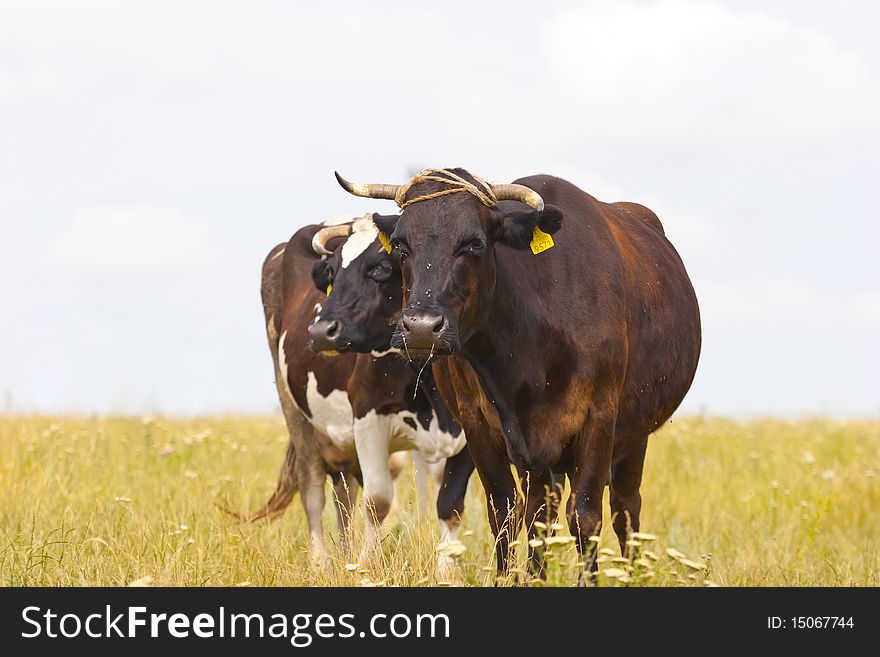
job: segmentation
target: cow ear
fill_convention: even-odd
[[[512,212],[505,215],[502,220],[499,241],[512,248],[523,250],[529,248],[535,234],[535,228],[539,228],[542,232],[552,235],[560,229],[563,217],[562,212],[554,206],[547,205],[542,211]]]
[[[396,227],[397,222],[399,218],[398,214],[390,215],[385,215],[373,214],[373,222],[379,229],[383,233],[387,236],[391,235]]]
[[[331,270],[328,261],[325,259],[321,259],[314,262],[312,268],[311,273],[312,279],[317,289],[323,293],[331,282],[330,277]]]

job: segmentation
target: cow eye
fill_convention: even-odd
[[[457,255],[478,255],[483,251],[485,244],[480,238],[474,238],[463,243],[459,248]]]
[[[372,279],[378,281],[386,280],[390,275],[390,267],[385,263],[379,263],[367,272],[367,276]]]

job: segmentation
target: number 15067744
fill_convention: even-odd
[[[768,629],[850,629],[854,628],[854,621],[852,616],[848,617],[844,616],[795,616],[789,617],[769,616],[767,619],[767,625]]]

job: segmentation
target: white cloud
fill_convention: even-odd
[[[91,207],[78,210],[74,213],[71,222],[51,244],[48,253],[51,265],[72,271],[102,274],[140,275],[169,274],[197,270],[211,263],[217,256],[217,246],[207,220],[185,214],[173,208],[137,205],[118,207]]]
[[[699,283],[697,291],[705,324],[720,332],[785,332],[789,335],[822,332],[828,335],[846,335],[869,334],[880,328],[880,291],[867,289],[852,289],[833,294],[816,289],[795,278],[775,278],[755,283],[736,283],[728,281],[709,280]]]
[[[853,312],[854,322],[855,327],[866,332],[875,332],[880,331],[880,291],[861,291],[850,295],[848,299]]]
[[[862,60],[825,35],[761,11],[736,9],[706,0],[592,2],[554,6],[535,28],[536,39],[525,47],[510,41],[505,29],[485,31],[466,49],[459,47],[450,15],[433,9],[403,7],[381,11],[346,3],[330,12],[318,5],[282,4],[245,5],[201,0],[193,2],[110,3],[12,2],[0,6],[0,36],[14,57],[0,57],[0,94],[8,97],[70,93],[91,85],[126,86],[131,80],[162,85],[195,81],[198,87],[289,83],[340,84],[378,88],[426,99],[418,107],[428,120],[454,118],[464,148],[472,135],[515,135],[518,143],[538,142],[557,152],[585,143],[634,144],[648,149],[659,144],[742,151],[772,143],[826,142],[858,130],[878,136],[874,117],[880,110],[880,86]]]
[[[486,104],[508,110],[475,123],[469,106],[459,117],[462,125],[510,132],[527,143],[538,139],[549,148],[567,148],[586,143],[636,145],[648,152],[660,144],[720,151],[765,149],[771,144],[828,143],[844,134],[877,135],[875,118],[880,109],[880,87],[863,61],[826,36],[762,12],[739,10],[703,0],[660,0],[652,2],[594,2],[558,7],[540,27],[535,69],[544,76],[495,76],[491,95],[484,85],[465,86],[461,93],[482,96]]]
[[[328,10],[324,6],[301,3],[244,3],[197,0],[183,3],[166,0],[144,3],[122,3],[97,0],[88,4],[30,0],[0,4],[0,35],[8,52],[15,52],[16,58],[0,57],[0,97],[50,96],[77,90],[86,77],[91,84],[128,84],[133,80],[167,85],[172,82],[191,81],[202,87],[209,85],[276,83],[280,81],[343,82],[396,86],[404,76],[447,72],[450,61],[442,56],[455,44],[448,32],[445,15],[434,10],[406,7],[377,13],[372,7],[347,4]]]

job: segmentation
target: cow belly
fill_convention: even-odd
[[[353,410],[346,391],[336,389],[331,391],[326,397],[320,394],[314,372],[309,372],[306,393],[306,397],[311,414],[309,421],[318,431],[328,437],[337,448],[344,451],[354,451]]]
[[[417,449],[429,463],[436,463],[455,455],[464,447],[465,439],[463,430],[456,436],[440,429],[438,420],[434,414],[427,430],[422,425],[414,412],[404,411],[394,415],[392,419],[392,435],[391,450]]]

